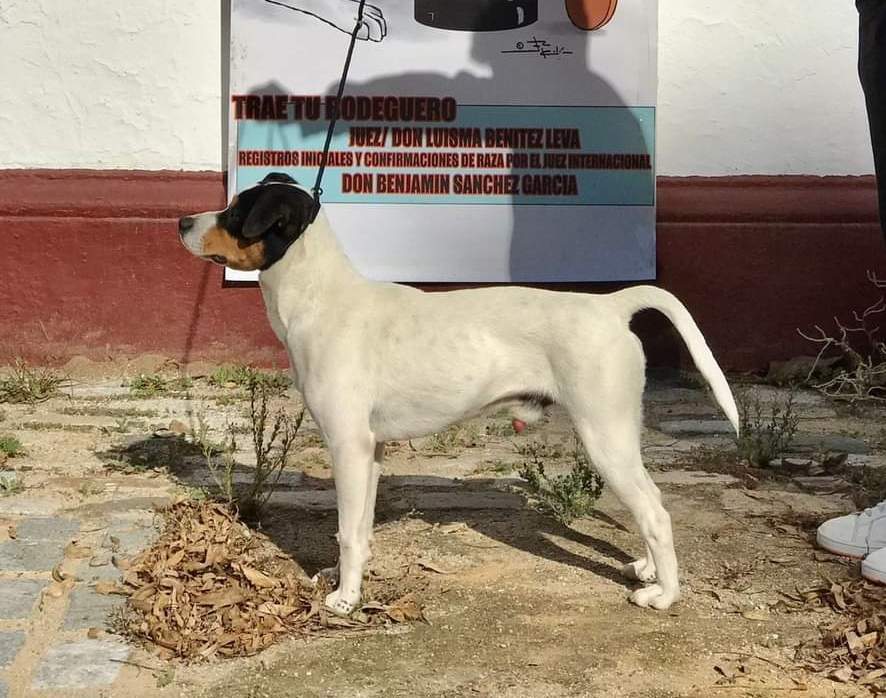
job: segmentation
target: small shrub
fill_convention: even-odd
[[[476,468],[473,472],[475,474],[493,473],[503,475],[514,471],[516,467],[516,464],[499,459],[491,461],[487,461]]]
[[[166,379],[157,374],[140,374],[132,379],[131,379],[128,386],[131,394],[135,397],[142,398],[150,398],[168,392],[168,387]]]
[[[190,413],[197,425],[191,431],[190,438],[193,443],[200,451],[205,459],[209,471],[221,496],[227,503],[231,503],[235,497],[233,486],[233,473],[235,466],[234,455],[237,449],[235,437],[230,424],[228,425],[226,442],[222,443],[211,441],[209,437],[210,429],[203,412],[199,410]],[[222,455],[222,462],[220,466],[216,461],[217,455]]]
[[[547,444],[536,442],[525,445],[517,450],[527,458],[518,469],[519,476],[526,480],[530,504],[540,512],[554,517],[564,525],[569,525],[573,521],[590,513],[603,490],[603,480],[593,468],[583,447],[576,438],[573,444],[571,454],[573,465],[571,472],[565,475],[549,476],[545,473],[544,454],[551,450]]]
[[[184,375],[171,379],[167,379],[158,374],[140,374],[130,380],[128,387],[132,396],[138,398],[150,398],[162,395],[186,392],[193,387],[193,380],[188,376]]]
[[[186,392],[192,389],[194,383],[192,377],[185,375],[181,375],[169,381],[168,386],[170,391],[175,393]]]
[[[207,467],[222,499],[236,506],[244,520],[255,520],[259,518],[286,466],[304,416],[304,409],[295,418],[281,410],[271,415],[269,403],[276,389],[263,381],[253,380],[248,385],[250,400],[249,423],[256,463],[250,483],[238,487],[233,479],[237,466],[235,457],[238,447],[236,436],[242,429],[230,424],[225,431],[225,440],[221,443],[212,442],[209,437],[209,428],[201,412],[195,415],[197,424],[192,434],[193,441],[199,446],[206,461]]]
[[[807,384],[831,398],[852,403],[859,401],[886,401],[886,335],[882,332],[883,321],[886,316],[886,293],[881,292],[879,299],[860,312],[854,310],[851,323],[845,324],[838,318],[833,318],[836,330],[829,332],[816,324],[814,336],[797,330],[803,338],[821,347],[806,380]],[[868,271],[868,279],[878,291],[886,288],[886,281]],[[816,379],[822,367],[826,368],[825,376]]]
[[[305,413],[303,409],[294,417],[281,410],[272,416],[269,409],[269,399],[276,388],[272,385],[254,380],[249,386],[253,445],[256,461],[252,482],[237,496],[236,503],[241,514],[245,519],[258,518],[271,495],[283,472],[294,444]],[[270,434],[266,436],[266,428],[271,423]]]
[[[453,455],[457,454],[466,448],[478,446],[479,430],[474,425],[454,425],[445,431],[436,433],[430,436],[424,444],[425,449],[434,453]]]
[[[22,443],[15,437],[6,435],[7,436],[0,436],[0,454],[5,456],[11,458],[23,455],[24,451]]]
[[[82,483],[78,490],[81,496],[87,498],[96,495],[102,494],[104,491],[104,486],[99,483],[91,481]]]
[[[233,503],[237,498],[233,477],[236,465],[235,455],[237,450],[236,438],[229,425],[226,442],[220,446],[204,440],[198,442],[205,457],[208,469],[224,500],[228,503]],[[216,464],[215,455],[221,453],[221,464]]]
[[[45,401],[58,394],[60,389],[70,381],[46,368],[31,368],[24,361],[19,359],[15,363],[9,376],[0,378],[0,402],[15,403],[36,403]]]
[[[741,461],[741,457],[738,452],[730,447],[724,446],[714,446],[706,444],[700,444],[693,447],[681,457],[679,463],[692,466],[717,465],[734,465]]]
[[[282,372],[263,372],[249,366],[241,365],[233,366],[221,366],[212,373],[208,380],[210,384],[216,387],[226,387],[235,386],[248,389],[253,384],[262,384],[271,394],[278,395],[283,394],[289,387],[292,381]]]
[[[875,466],[862,465],[842,468],[844,478],[852,485],[851,495],[856,506],[862,509],[873,506],[880,502],[886,500],[886,469]]]
[[[736,393],[740,417],[740,435],[736,440],[739,458],[754,466],[765,467],[789,447],[799,424],[799,416],[794,410],[795,393],[792,389],[783,401],[774,397],[769,401],[768,410],[759,397],[748,391]]]
[[[489,436],[510,437],[515,435],[515,431],[511,422],[497,421],[491,422],[485,426],[485,433]]]
[[[244,387],[248,384],[256,370],[244,365],[224,365],[217,368],[208,378],[208,382],[215,387],[228,387],[234,385]]]
[[[0,470],[0,496],[8,496],[16,494],[20,492],[24,489],[24,484],[22,478],[16,473]]]
[[[514,444],[518,453],[525,458],[537,460],[561,459],[566,455],[563,444],[549,441],[547,439],[540,441],[533,441],[522,444]]]
[[[115,422],[114,426],[103,427],[102,431],[110,434],[111,433],[123,434],[128,433],[133,423],[128,417],[124,416],[115,418]]]

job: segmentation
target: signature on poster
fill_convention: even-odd
[[[515,44],[515,48],[501,51],[504,54],[533,54],[545,59],[552,57],[559,57],[565,55],[572,55],[573,51],[570,49],[561,45],[555,45],[544,39],[539,39],[534,36],[527,41],[519,41]]]

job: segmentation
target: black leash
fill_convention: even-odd
[[[330,148],[336,124],[339,117],[340,106],[358,35],[363,23],[364,8],[366,0],[360,0],[357,20],[351,35],[350,43],[339,86],[336,101],[330,117],[330,122],[326,137],[321,160],[315,183],[312,190],[314,199],[314,209],[310,223],[314,220],[319,213],[323,191],[321,186],[327,163]]]

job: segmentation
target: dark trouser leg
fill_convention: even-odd
[[[860,16],[859,45],[859,74],[865,97],[870,129],[878,188],[881,229],[886,239],[886,0],[855,0]]]

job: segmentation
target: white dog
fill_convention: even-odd
[[[603,296],[510,287],[426,293],[410,287],[367,280],[354,269],[309,192],[286,175],[274,174],[235,198],[225,210],[181,218],[180,233],[184,246],[195,255],[239,270],[260,270],[260,284],[271,325],[288,350],[294,381],[331,452],[339,516],[339,585],[325,600],[333,611],[346,615],[359,606],[364,569],[369,559],[377,485],[386,441],[424,436],[491,409],[510,408],[516,419],[529,422],[540,417],[544,407],[555,402],[567,410],[597,471],[635,518],[646,545],[646,556],[627,566],[624,572],[649,584],[632,593],[631,602],[665,610],[679,598],[678,572],[669,516],[661,504],[661,494],[642,465],[640,445],[645,362],[640,342],[627,323],[638,310],[653,307],[666,315],[683,337],[695,362],[737,433],[738,415],[730,388],[690,314],[672,294],[646,285]]]

